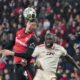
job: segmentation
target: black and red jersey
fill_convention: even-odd
[[[17,31],[15,40],[14,51],[15,52],[18,54],[23,54],[24,53],[29,54],[27,53],[32,54],[33,51],[36,45],[37,41],[35,34],[35,32],[29,33],[30,34],[25,33],[25,28],[20,29],[22,30]],[[20,64],[22,59],[23,58],[19,57],[15,56],[14,58],[15,64]]]

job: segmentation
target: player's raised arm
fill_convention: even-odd
[[[80,68],[76,63],[74,59],[68,54],[65,48],[61,47],[62,54],[61,57],[65,58],[68,62],[78,69],[79,73],[80,72]]]
[[[80,68],[76,63],[74,59],[68,54],[66,54],[65,59],[71,64],[77,68],[79,73],[80,73]]]

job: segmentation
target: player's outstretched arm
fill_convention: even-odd
[[[36,40],[35,36],[33,36],[30,41],[28,47],[28,51],[24,53],[19,54],[15,52],[5,49],[4,50],[0,50],[0,54],[5,55],[3,56],[8,56],[8,55],[20,57],[27,59],[31,58],[31,56],[37,44],[37,40]]]
[[[65,57],[67,61],[78,69],[78,70],[80,74],[80,68],[76,63],[74,59],[69,55],[67,54]]]
[[[9,55],[14,56],[15,54],[15,52],[5,49],[4,50],[0,50],[0,54],[5,55],[3,56],[8,56]]]
[[[8,55],[20,57],[27,59],[30,58],[31,54],[29,53],[23,53],[19,54],[9,50],[5,49],[3,50],[1,50],[0,53],[1,54],[4,56],[8,56]]]

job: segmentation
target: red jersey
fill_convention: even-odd
[[[19,53],[17,54],[26,53],[28,49],[28,45],[30,40],[35,34],[34,32],[27,34],[25,32],[25,28],[22,29],[17,32],[15,41],[14,52]],[[15,64],[20,64],[22,59],[23,58],[17,57],[15,56],[14,58]]]

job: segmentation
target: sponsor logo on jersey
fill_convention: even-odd
[[[27,44],[24,43],[16,38],[16,42],[22,45],[23,46],[27,47]]]

